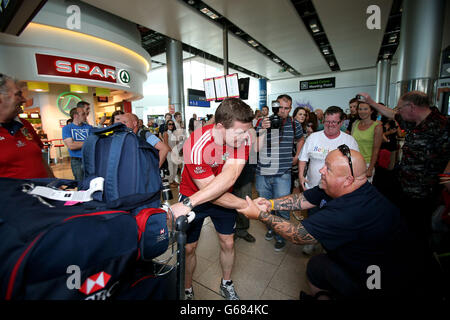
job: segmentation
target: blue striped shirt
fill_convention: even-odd
[[[294,128],[292,122],[292,118],[288,117],[280,129],[273,129],[267,130],[266,137],[262,148],[259,152],[259,157],[256,172],[257,175],[281,175],[292,169],[292,167],[294,140]],[[303,135],[303,131],[300,122],[294,121],[295,127],[295,141],[298,141]],[[258,133],[261,128],[262,120],[256,129]]]

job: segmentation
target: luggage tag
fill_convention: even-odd
[[[88,190],[74,191],[65,191],[57,189],[46,187],[41,186],[37,186],[28,192],[30,195],[37,196],[60,201],[66,201],[65,205],[72,205],[81,202],[87,202],[93,200],[92,193],[99,191],[103,192],[104,186],[104,177],[98,177],[91,180]]]

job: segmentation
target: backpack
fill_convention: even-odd
[[[132,131],[123,124],[118,123],[106,128],[93,129],[92,133],[85,142],[82,149],[84,172],[84,180],[80,189],[88,190],[90,181],[97,177],[103,177],[105,181],[105,188],[103,193],[94,193],[94,200],[98,201],[97,205],[102,205],[108,208],[123,208],[137,214],[142,208],[157,208],[161,207],[160,196],[162,185],[159,168],[159,151],[143,140],[138,138]]]

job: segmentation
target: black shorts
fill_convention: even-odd
[[[338,264],[325,254],[320,254],[310,258],[306,271],[308,279],[312,285],[320,289],[331,292],[343,297],[357,297],[367,292],[351,275]]]
[[[237,211],[234,209],[229,209],[219,206],[218,206],[208,202],[195,207],[193,210],[195,213],[195,218],[189,225],[187,231],[187,243],[192,243],[198,241],[201,231],[203,224],[205,218],[209,216],[214,224],[216,231],[220,234],[227,235],[234,234],[235,230],[236,222]],[[179,196],[179,202],[180,202],[187,197],[181,194]]]

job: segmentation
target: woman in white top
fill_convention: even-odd
[[[176,187],[179,185],[178,184],[175,180],[175,179],[177,175],[178,168],[178,164],[177,163],[173,161],[172,154],[176,145],[176,139],[173,132],[176,130],[175,127],[175,123],[173,120],[169,120],[166,125],[167,125],[167,129],[163,134],[163,139],[165,143],[169,145],[172,151],[169,152],[167,156],[168,165],[169,171],[169,176],[168,180],[170,184],[171,187]]]

